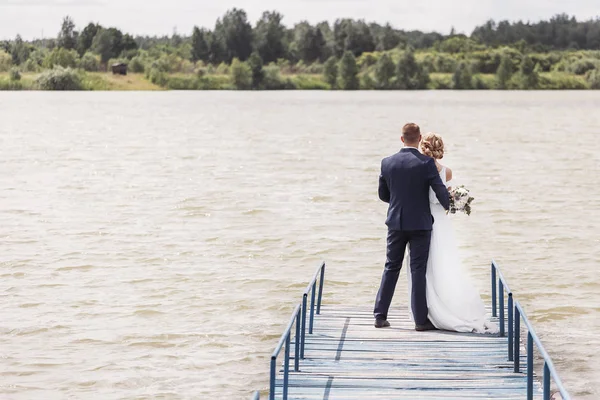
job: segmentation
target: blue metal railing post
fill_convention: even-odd
[[[302,303],[296,306],[289,323],[276,348],[272,354],[270,362],[270,371],[269,400],[274,400],[276,395],[277,359],[282,349],[285,354],[284,367],[283,386],[282,399],[287,399],[288,395],[291,345],[292,335],[292,329],[295,323],[294,352],[294,372],[300,372],[300,363],[305,357],[307,323],[309,324],[308,328],[309,334],[313,333],[314,324],[315,320],[314,316],[320,314],[325,272],[325,262],[322,262],[305,290],[303,294]],[[308,312],[308,293],[311,292],[311,297],[310,312]],[[317,296],[317,279],[319,280],[318,297]],[[254,396],[259,396],[259,392],[255,392]]]
[[[299,352],[300,348],[300,322],[301,314],[297,312],[296,319],[296,328],[295,341],[294,362],[294,371],[297,372],[299,371],[299,362],[300,356]]]
[[[288,396],[289,373],[289,367],[290,345],[290,333],[289,331],[286,340],[285,347],[284,368],[283,391],[283,400],[287,400]]]
[[[550,380],[550,372],[547,361],[544,363],[543,378],[543,399],[546,400],[550,400],[550,387],[551,389]]]
[[[271,356],[270,375],[270,387],[269,400],[275,400],[277,358],[282,350],[284,350],[284,369],[283,384],[284,398],[287,398],[287,389],[288,385],[290,361],[291,333],[294,322],[298,327],[298,315],[300,315],[300,307],[299,303],[295,308],[293,313],[285,330]]]
[[[503,280],[499,280],[499,312],[500,336],[503,337],[505,336],[505,321],[504,300],[504,285],[502,281]]]
[[[309,334],[312,334],[313,332],[314,317],[315,307],[316,284],[316,280],[313,284],[311,292],[311,306],[310,311],[309,330]]]
[[[520,320],[521,318],[519,309],[515,307],[515,312],[514,343],[514,372],[519,374],[520,370]]]
[[[491,266],[492,294],[492,315],[493,317],[497,317],[497,293],[496,272],[496,267],[493,261],[492,262]]]
[[[533,400],[533,345],[534,347],[533,338],[531,332],[528,332],[527,349],[527,400]]]
[[[321,266],[321,270],[319,286],[319,290],[317,304],[317,310],[316,312],[318,316],[320,313],[322,297],[325,269],[325,263],[323,262]]]
[[[513,355],[514,351],[513,344],[513,314],[514,310],[512,293],[509,293],[508,296],[508,360],[513,362]]]
[[[301,317],[301,344],[300,355],[301,359],[304,359],[305,344],[306,324],[306,315],[307,301],[307,297],[306,292],[303,296],[302,304]]]
[[[275,390],[276,370],[276,357],[272,355],[271,359],[270,372],[270,382],[269,399],[271,400],[275,400]]]
[[[563,384],[556,371],[549,355],[546,351],[529,320],[518,301],[514,301],[516,311],[517,319],[515,319],[515,336],[520,330],[520,321],[522,320],[527,329],[527,395],[527,399],[533,399],[534,389],[533,390],[534,376],[534,345],[538,350],[544,362],[544,370],[543,383],[545,387],[544,397],[549,399],[550,393],[550,388],[551,380],[553,380],[563,400],[570,400],[570,396]],[[515,345],[515,366],[517,366],[518,354],[516,349],[518,348],[518,341]]]

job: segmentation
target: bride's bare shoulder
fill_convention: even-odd
[[[448,167],[444,165],[438,163],[439,166],[438,169],[440,171],[443,169],[445,169],[446,179],[446,181],[450,181],[452,178],[452,170]]]

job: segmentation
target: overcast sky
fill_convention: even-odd
[[[253,25],[264,10],[276,10],[284,15],[284,22],[288,27],[304,19],[314,23],[324,20],[333,21],[340,17],[361,18],[382,23],[390,22],[393,26],[404,29],[416,29],[448,33],[453,25],[459,32],[470,33],[474,27],[490,19],[528,20],[535,21],[548,18],[557,13],[565,12],[580,19],[588,19],[600,15],[599,0],[474,0],[422,0],[418,2],[405,0],[240,0],[236,1],[222,0],[91,0],[0,0],[0,39],[14,38],[19,33],[26,39],[56,36],[64,15],[72,15],[79,30],[92,20],[106,26],[114,26],[131,34],[170,35],[175,27],[179,33],[189,33],[194,25],[212,28],[216,19],[230,8],[236,7],[245,9]]]

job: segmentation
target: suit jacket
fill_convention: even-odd
[[[432,230],[433,218],[431,214],[429,196],[429,189],[432,188],[441,205],[447,210],[449,206],[449,194],[439,175],[434,159],[424,155],[414,148],[403,148],[401,151],[382,160],[381,167],[381,174],[379,178],[379,198],[383,201],[389,203],[386,224],[390,230],[410,231],[419,230]]]

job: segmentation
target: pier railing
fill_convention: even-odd
[[[563,400],[570,400],[571,398],[561,381],[551,360],[519,302],[515,300],[513,294],[496,262],[492,261],[491,266],[492,300],[492,317],[499,317],[500,337],[507,337],[507,356],[509,361],[514,361],[514,373],[520,373],[521,329],[521,321],[527,330],[527,400],[533,399],[534,391],[534,347],[536,347],[544,362],[542,386],[543,386],[543,400],[551,400],[551,382],[553,381]],[[295,308],[288,324],[271,356],[269,400],[275,400],[276,390],[276,381],[278,369],[277,359],[283,348],[284,352],[282,395],[283,400],[288,400],[290,357],[290,351],[292,342],[292,330],[295,326],[294,347],[294,371],[298,372],[305,353],[306,334],[313,334],[314,316],[320,314],[325,270],[325,263],[321,263],[302,295],[302,301]],[[251,399],[260,400],[260,394],[257,390]],[[310,307],[308,299],[310,295]]]
[[[550,357],[546,351],[519,302],[514,300],[512,292],[509,287],[496,262],[492,261],[491,265],[492,287],[492,315],[499,318],[500,336],[508,336],[508,360],[514,362],[514,373],[520,373],[520,354],[521,322],[522,320],[527,331],[527,400],[533,399],[534,365],[534,344],[544,361],[543,378],[543,400],[551,400],[551,381],[553,380],[563,400],[570,400],[571,398],[561,381]],[[508,299],[506,310],[508,315],[507,328],[505,330],[505,292]]]
[[[312,334],[314,325],[314,316],[320,314],[325,271],[325,263],[323,262],[316,271],[312,279],[304,291],[302,297],[301,303],[296,306],[293,312],[289,322],[276,347],[271,356],[270,367],[270,376],[269,399],[274,400],[276,392],[276,380],[278,368],[277,359],[284,348],[283,379],[282,396],[283,400],[287,400],[288,394],[291,338],[292,340],[292,328],[295,327],[294,346],[294,371],[298,373],[301,359],[304,359],[305,347],[305,341],[307,332],[307,314],[308,316],[308,334]],[[259,392],[255,392],[253,400],[259,399]],[[310,308],[308,305],[308,298],[310,295]]]

